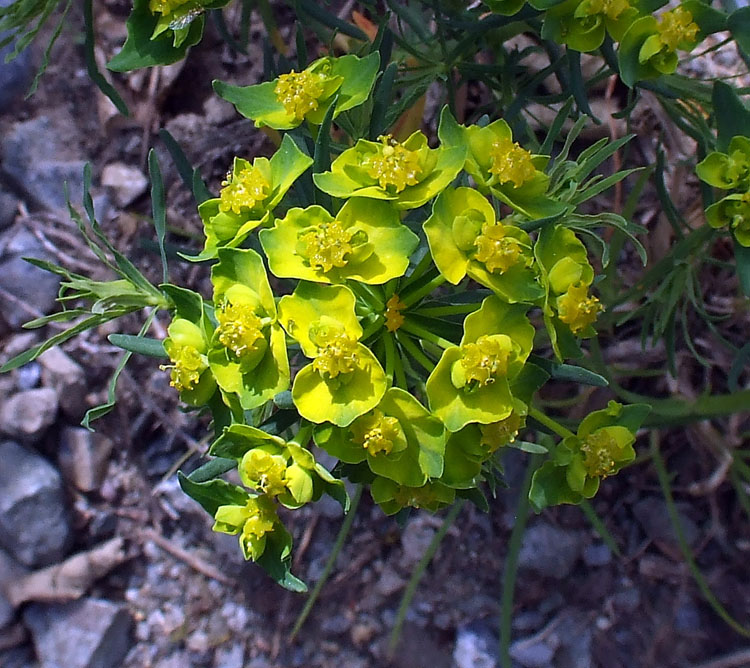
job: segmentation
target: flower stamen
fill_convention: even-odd
[[[419,154],[406,148],[389,135],[378,137],[382,144],[378,153],[368,158],[364,166],[369,176],[377,180],[381,188],[393,187],[398,194],[408,186],[417,184],[422,171],[419,161]]]
[[[231,211],[238,215],[245,209],[251,209],[264,200],[269,194],[270,185],[268,181],[259,169],[253,166],[242,170],[234,176],[230,173],[222,184],[223,188],[220,193],[219,209],[223,212]]]
[[[508,138],[503,138],[494,142],[490,150],[491,165],[489,171],[496,176],[500,184],[512,182],[515,187],[519,187],[534,178],[537,171],[533,163],[531,153],[521,147],[517,142],[513,142]]]
[[[280,75],[274,89],[274,93],[278,101],[283,105],[286,113],[298,120],[302,120],[310,112],[318,109],[320,99],[324,93],[323,84],[325,78],[323,74],[306,71],[298,72],[293,70],[289,73]]]

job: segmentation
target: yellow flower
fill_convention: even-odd
[[[588,296],[588,286],[580,282],[570,286],[566,293],[557,298],[557,307],[560,320],[569,326],[573,333],[578,333],[596,321],[598,315],[603,309],[599,300],[593,296]]]
[[[523,259],[521,255],[521,246],[519,240],[510,236],[506,236],[505,226],[501,223],[492,225],[484,222],[480,235],[476,239],[474,243],[477,250],[475,256],[476,260],[483,263],[489,272],[502,274]]]
[[[394,187],[397,193],[402,191],[408,186],[417,184],[422,171],[419,161],[419,153],[408,149],[388,135],[378,137],[382,144],[379,153],[366,160],[365,168],[370,177],[377,179],[381,188],[386,188],[390,185]]]
[[[226,300],[216,313],[216,317],[219,323],[218,331],[218,339],[221,344],[228,349],[239,359],[257,351],[260,345],[266,342],[261,330],[263,323],[260,317],[256,315],[250,305],[242,302],[233,305]]]
[[[393,448],[394,443],[401,433],[398,418],[386,416],[382,411],[375,409],[371,414],[360,417],[351,425],[351,431],[355,442],[361,445],[370,454],[374,456],[380,453],[390,454]]]
[[[231,211],[238,215],[245,209],[252,209],[257,204],[267,198],[271,186],[261,170],[254,166],[242,170],[233,176],[229,174],[226,180],[221,183],[223,187],[220,194],[219,210],[223,212]]]
[[[399,299],[398,295],[394,295],[386,302],[385,323],[386,329],[390,332],[394,332],[398,330],[404,322],[405,319],[401,312],[407,306]]]
[[[180,392],[194,390],[202,372],[208,367],[207,359],[193,345],[170,346],[168,353],[173,364],[160,366],[160,370],[170,370],[170,385]]]
[[[243,457],[241,463],[241,472],[243,479],[249,481],[261,491],[271,497],[284,493],[288,487],[285,477],[287,466],[287,458],[282,455],[274,455],[262,449],[256,448],[247,452]]]
[[[496,377],[501,377],[507,375],[508,363],[512,348],[512,344],[510,338],[504,335],[482,335],[473,343],[467,343],[461,346],[462,357],[460,361],[466,383],[476,382],[481,387],[495,382]]]
[[[490,152],[491,164],[489,169],[490,173],[496,176],[500,184],[511,182],[518,188],[534,177],[537,171],[533,164],[531,153],[509,138],[504,137],[493,142]]]
[[[605,16],[615,22],[621,14],[630,8],[629,0],[590,0],[587,7],[587,15],[594,15],[600,14]]]
[[[333,326],[324,326],[316,332],[310,334],[311,341],[318,347],[318,353],[312,363],[313,369],[329,379],[335,378],[341,374],[351,373],[356,369],[359,357],[357,347],[358,341],[351,337],[345,332]]]
[[[588,476],[605,478],[615,472],[616,464],[614,456],[620,452],[621,447],[612,435],[606,429],[601,429],[584,438],[580,448],[583,455],[583,464]]]
[[[665,12],[662,16],[658,26],[659,36],[662,43],[671,51],[675,51],[681,43],[689,42],[694,42],[699,31],[699,27],[696,23],[692,21],[692,14],[687,10],[678,6],[675,10]]]
[[[510,415],[502,420],[486,425],[479,424],[481,436],[480,443],[490,454],[494,453],[497,449],[510,443],[514,442],[522,425],[522,417],[515,409]]]
[[[324,74],[306,70],[298,73],[293,70],[289,73],[280,75],[274,89],[274,93],[277,99],[283,106],[286,112],[297,120],[302,120],[306,114],[318,108],[320,99],[324,93],[323,83],[326,78]]]
[[[347,257],[352,251],[351,241],[355,231],[344,227],[340,221],[334,220],[330,222],[323,222],[315,228],[306,232],[299,237],[297,252],[309,263],[310,267],[327,273],[334,267],[344,267],[347,263]]]

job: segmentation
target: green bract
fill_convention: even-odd
[[[430,478],[440,477],[443,472],[443,455],[445,448],[445,429],[441,422],[433,416],[409,393],[399,388],[390,388],[376,408],[357,418],[346,429],[324,424],[315,430],[315,442],[330,454],[347,463],[356,464],[366,460],[371,470],[375,473],[405,486],[420,487]]]
[[[526,0],[482,0],[488,6],[492,12],[506,16],[510,16],[516,14],[523,6]]]
[[[549,160],[548,156],[534,155],[522,148],[517,142],[513,142],[511,129],[505,121],[500,119],[484,127],[459,125],[446,106],[441,113],[438,136],[445,147],[463,148],[466,152],[464,169],[471,175],[482,193],[488,193],[530,218],[550,217],[562,213],[564,205],[546,196],[549,178],[543,171]]]
[[[580,424],[577,433],[562,440],[552,453],[552,458],[535,472],[530,493],[530,500],[537,510],[561,503],[578,503],[584,498],[591,498],[598,490],[601,480],[616,473],[635,458],[633,446],[636,431],[651,408],[638,404],[626,407],[612,400],[606,409],[595,411],[587,416]]]
[[[525,314],[528,307],[507,304],[494,295],[484,300],[480,309],[467,316],[464,323],[464,333],[459,346],[452,346],[444,351],[437,365],[427,380],[426,389],[431,411],[441,418],[450,432],[456,432],[469,423],[491,424],[511,415],[514,405],[509,382],[519,374],[531,350],[535,331]]]
[[[348,508],[343,482],[332,477],[330,473],[316,461],[312,453],[295,441],[288,442],[249,425],[235,424],[227,428],[222,435],[211,447],[210,455],[237,460],[240,478],[245,486],[276,499],[287,508],[297,508],[309,502],[318,500],[323,493],[327,493]]]
[[[223,505],[218,508],[214,516],[215,521],[213,531],[235,535],[239,534],[239,542],[245,559],[258,560],[265,551],[269,533],[286,536],[291,548],[291,538],[279,519],[273,501],[265,495],[257,496],[248,494],[244,505]]]
[[[434,262],[441,274],[452,284],[457,285],[467,274],[477,282],[487,287],[508,302],[532,302],[544,296],[544,291],[537,281],[533,268],[532,242],[528,234],[516,226],[497,222],[494,209],[484,196],[473,189],[462,187],[456,189],[448,188],[440,194],[434,203],[432,214],[424,224],[424,228]]]
[[[750,138],[743,136],[735,136],[730,141],[727,153],[715,152],[710,153],[707,157],[696,166],[696,172],[700,179],[712,186],[722,189],[729,189],[736,188],[746,190],[750,188]]]
[[[199,206],[199,213],[203,222],[206,238],[204,250],[200,255],[189,259],[202,260],[216,257],[217,249],[224,246],[237,247],[255,228],[269,220],[271,212],[279,203],[297,178],[311,166],[313,160],[301,151],[288,134],[270,160],[263,157],[255,158],[252,163],[240,158],[235,158],[232,171],[224,182],[220,197],[207,200]]]
[[[320,206],[291,209],[283,219],[276,219],[274,228],[261,231],[259,239],[268,258],[271,272],[279,277],[296,278],[323,283],[341,283],[348,279],[370,284],[381,284],[404,274],[409,264],[409,257],[419,242],[418,237],[400,222],[397,211],[387,202],[355,198],[348,201],[334,218]]]
[[[386,390],[387,380],[381,365],[371,351],[358,341],[363,333],[355,313],[355,298],[351,290],[343,286],[326,286],[301,282],[292,295],[282,297],[279,303],[279,320],[289,335],[299,343],[303,353],[314,360],[296,374],[292,390],[293,401],[301,416],[315,423],[329,422],[345,428],[358,417],[374,408],[381,400]]]
[[[266,126],[279,130],[287,130],[297,127],[305,120],[315,125],[321,124],[331,104],[336,100],[334,118],[343,112],[360,105],[368,98],[376,77],[379,65],[379,54],[374,52],[363,58],[352,55],[337,57],[326,57],[315,61],[303,71],[280,75],[276,80],[246,87],[235,86],[214,80],[214,88],[221,97],[234,104],[239,113],[255,122],[256,127]]]
[[[542,33],[543,37],[568,46],[578,51],[589,52],[598,49],[602,44],[607,33],[618,42],[639,14],[638,10],[626,0],[567,0],[546,10]],[[532,5],[537,6],[538,3],[531,1]]]
[[[689,50],[696,46],[703,37],[703,32],[696,21],[700,17],[712,28],[713,17],[701,7],[702,3],[685,3],[684,5],[663,13],[658,20],[652,16],[644,16],[634,21],[622,37],[618,52],[620,75],[624,83],[631,87],[638,81],[672,73],[676,70],[678,62],[677,50]]]
[[[261,258],[254,250],[220,249],[219,262],[212,268],[212,281],[214,288],[215,317],[218,325],[214,332],[208,357],[212,372],[218,384],[225,393],[236,394],[243,409],[247,410],[258,407],[289,387],[290,375],[284,333],[277,321],[275,303]]]
[[[379,143],[361,139],[351,148],[346,150],[333,161],[330,172],[314,174],[313,179],[318,188],[335,197],[344,198],[357,197],[390,200],[397,209],[411,209],[419,207],[434,197],[451,183],[464,165],[465,147],[441,147],[437,149],[430,149],[427,144],[427,137],[420,131],[416,131],[403,144],[388,136],[381,136]]]
[[[438,481],[430,481],[419,487],[412,487],[401,485],[388,478],[378,476],[372,483],[370,490],[373,499],[387,515],[392,515],[407,507],[421,508],[433,512],[451,504],[455,498],[455,490]]]
[[[706,209],[706,217],[708,222],[713,228],[730,227],[738,243],[744,247],[750,247],[750,192],[742,194],[731,194]]]

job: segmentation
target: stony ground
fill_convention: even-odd
[[[418,511],[401,527],[384,517],[365,494],[344,549],[313,613],[294,640],[288,638],[305,598],[278,589],[259,569],[242,561],[234,538],[211,533],[209,517],[176,486],[175,470],[195,468],[205,447],[205,423],[179,411],[167,378],[151,361],[137,360],[119,380],[120,402],[93,435],[77,426],[84,410],[105,400],[107,380],[119,358],[103,328],[0,378],[0,562],[0,666],[11,668],[146,668],[261,668],[300,666],[494,667],[503,569],[525,463],[515,450],[504,461],[509,488],[499,493],[488,516],[466,505],[443,541],[407,613],[399,647],[389,652],[388,641],[406,583],[443,520]],[[146,146],[159,144],[153,131],[167,126],[214,189],[235,154],[251,156],[269,149],[262,135],[209,93],[208,82],[216,76],[247,84],[260,78],[258,49],[245,56],[230,52],[212,30],[184,65],[117,79],[135,115],[121,119],[88,81],[75,29],[64,35],[37,94],[24,102],[17,96],[28,84],[38,53],[0,68],[0,332],[3,361],[39,340],[38,333],[21,331],[20,324],[52,309],[58,285],[54,277],[23,263],[22,256],[43,257],[68,264],[74,271],[106,278],[78,239],[67,214],[61,183],[66,180],[73,202],[80,201],[83,162],[92,161],[98,217],[107,233],[149,274],[156,272],[144,171]],[[560,508],[531,519],[523,540],[513,618],[513,660],[522,667],[607,668],[750,665],[748,645],[705,604],[684,562],[652,467],[647,457],[604,485],[593,506],[621,549],[614,556],[579,508]],[[750,530],[730,484],[709,478],[718,463],[706,445],[721,430],[742,439],[742,417],[730,422],[669,432],[661,445],[674,479],[685,534],[714,593],[739,621],[750,621]],[[312,584],[320,577],[342,520],[337,504],[324,502],[288,517],[297,547],[296,573]],[[158,149],[168,184],[169,218],[176,246],[194,247],[199,221],[162,148]],[[127,4],[112,1],[97,11],[103,58],[122,38]],[[609,360],[626,363],[636,355],[658,370],[666,364],[661,349],[641,351],[634,337],[607,346]],[[172,263],[178,282],[205,288],[204,269]],[[654,118],[645,119],[637,149],[648,158]],[[643,206],[637,216],[658,236],[659,220]]]

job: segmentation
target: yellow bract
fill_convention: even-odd
[[[571,285],[565,294],[557,298],[557,305],[559,317],[562,322],[568,325],[573,333],[578,333],[595,322],[598,315],[603,309],[598,299],[593,296],[588,296],[588,287],[582,283]]]
[[[600,430],[587,436],[583,441],[581,447],[581,451],[583,454],[583,463],[588,475],[592,477],[605,477],[615,472],[615,465],[614,454],[620,448],[615,438],[604,430]]]
[[[489,453],[494,453],[498,448],[513,442],[518,434],[521,426],[521,415],[514,410],[507,418],[487,425],[479,425],[481,435],[480,444],[487,449]]]
[[[216,317],[219,323],[218,332],[218,341],[240,359],[241,358],[257,350],[259,342],[264,338],[261,331],[262,321],[253,311],[249,305],[240,303],[235,305],[226,301],[216,313]]]
[[[327,272],[334,267],[344,267],[347,263],[346,256],[352,252],[351,241],[354,231],[347,229],[337,220],[326,223],[322,223],[314,229],[308,231],[299,237],[298,253],[306,259],[312,268]]]
[[[150,0],[149,4],[149,8],[152,13],[159,13],[163,15],[171,14],[174,10],[187,3],[191,0]]]
[[[481,386],[489,385],[494,382],[497,376],[504,376],[507,372],[511,349],[508,337],[501,335],[493,336],[480,336],[475,343],[468,343],[461,346],[462,354],[461,363],[467,383],[476,382]]]
[[[506,236],[505,226],[501,224],[492,225],[484,223],[480,234],[475,241],[476,252],[475,259],[484,264],[489,272],[502,274],[520,261],[521,257],[521,248],[518,240],[512,237]]]
[[[349,373],[355,370],[359,359],[356,340],[350,337],[344,332],[331,327],[325,327],[311,338],[318,348],[318,353],[312,363],[313,369],[329,378],[335,378],[341,374]]]
[[[184,345],[170,348],[170,358],[173,363],[172,365],[161,365],[160,369],[165,370],[170,369],[170,385],[180,392],[192,390],[198,381],[203,370],[207,369],[207,364],[203,357],[195,347],[190,345]]]
[[[323,85],[324,75],[307,71],[297,72],[293,70],[287,74],[280,75],[274,90],[277,99],[284,107],[286,113],[298,120],[302,120],[306,114],[318,108],[320,98],[324,92]]]
[[[260,505],[256,499],[250,497],[244,509],[247,516],[243,526],[242,533],[243,539],[256,540],[261,538],[267,533],[273,531],[276,518],[265,507]]]
[[[500,184],[511,182],[518,188],[534,177],[537,171],[533,164],[531,153],[522,148],[517,142],[513,142],[508,138],[501,138],[493,143],[490,151],[491,165],[489,169],[490,173],[496,175]]]
[[[398,295],[394,295],[386,302],[385,321],[386,329],[390,332],[394,332],[398,330],[404,322],[405,319],[401,312],[407,306],[399,299]]]
[[[367,159],[365,166],[366,171],[372,178],[377,179],[381,188],[386,188],[390,185],[394,187],[397,193],[403,191],[407,186],[416,184],[422,171],[419,161],[418,152],[407,149],[389,135],[378,137],[382,144],[379,153]]]
[[[351,429],[355,442],[359,444],[373,456],[381,453],[390,454],[395,441],[399,435],[399,423],[397,418],[386,416],[382,411],[375,409],[371,414],[360,417],[352,424]]]
[[[223,188],[220,193],[219,209],[223,212],[231,211],[239,215],[243,208],[251,209],[268,196],[270,184],[258,167],[250,167],[242,170],[234,176],[230,175],[222,184]]]
[[[698,25],[692,21],[692,14],[687,10],[681,7],[675,9],[662,14],[658,29],[661,42],[668,47],[671,51],[675,51],[680,43],[687,42],[694,42],[699,29]]]

